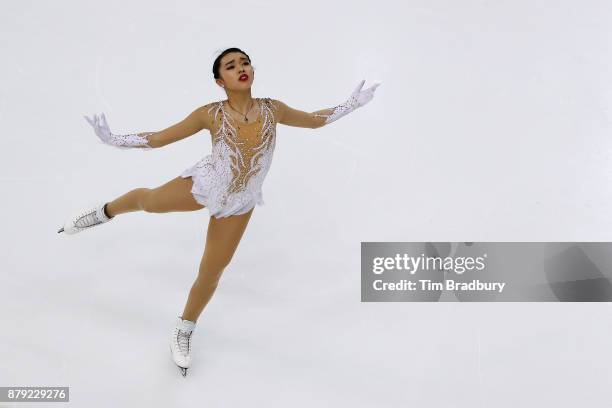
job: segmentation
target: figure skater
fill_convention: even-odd
[[[333,122],[369,102],[380,82],[362,91],[365,80],[361,82],[346,101],[334,107],[309,113],[291,108],[281,101],[269,98],[253,98],[251,94],[254,72],[250,57],[238,48],[227,48],[215,58],[212,70],[216,83],[226,91],[227,99],[199,107],[178,123],[162,131],[122,135],[112,134],[103,113],[86,119],[102,142],[120,148],[133,148],[148,149],[159,148],[193,135],[203,129],[208,129],[212,137],[212,152],[168,182],[156,188],[136,188],[109,202],[101,202],[70,217],[58,232],[74,234],[115,219],[120,214],[138,211],[157,213],[200,210],[207,207],[210,215],[204,252],[200,262],[198,275],[192,286],[182,315],[177,316],[171,335],[170,348],[174,362],[185,377],[191,362],[191,337],[199,316],[215,292],[224,269],[229,265],[256,205],[263,205],[262,185],[271,163],[275,146],[277,123],[304,128],[318,128]]]

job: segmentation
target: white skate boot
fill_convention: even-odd
[[[183,320],[179,315],[176,320],[176,324],[172,332],[170,343],[170,347],[173,359],[175,363],[181,371],[184,378],[187,374],[187,371],[191,364],[190,349],[191,337],[196,324],[197,323],[187,320]]]
[[[108,217],[105,212],[104,209],[106,203],[102,202],[93,207],[79,212],[70,217],[63,227],[58,230],[58,233],[74,234],[97,225],[108,222],[115,217]]]

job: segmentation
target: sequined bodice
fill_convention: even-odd
[[[269,98],[254,98],[257,105],[258,117],[251,123],[241,123],[230,115],[225,101],[220,101],[212,104],[208,111],[211,116],[212,154],[213,164],[227,188],[227,195],[248,191],[255,193],[259,189],[270,166],[275,145],[275,138],[276,122],[274,112],[274,106]]]

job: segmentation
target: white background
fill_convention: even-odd
[[[166,2],[4,1],[1,6],[0,163],[2,187],[2,256],[0,290],[0,386],[71,386],[71,407],[143,406],[388,407],[574,407],[588,397],[590,407],[610,406],[612,311],[610,304],[514,303],[360,303],[360,241],[610,241],[612,91],[611,4],[605,1],[337,1],[280,2],[268,1]],[[361,79],[383,81],[371,103],[333,124],[316,130],[278,126],[275,158],[263,188],[265,205],[256,209],[239,248],[216,293],[201,316],[194,337],[193,368],[183,379],[170,358],[168,339],[176,315],[181,313],[199,264],[208,221],[208,211],[164,214],[134,213],[73,237],[55,233],[70,213],[102,200],[108,201],[136,187],[158,187],[211,151],[207,131],[153,152],[122,150],[100,144],[82,115],[105,112],[112,131],[120,133],[161,130],[181,120],[197,107],[226,97],[213,81],[211,66],[217,52],[234,45],[248,52],[256,69],[253,97],[274,97],[300,110],[315,111],[342,103]]]

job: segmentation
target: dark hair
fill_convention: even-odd
[[[231,48],[225,49],[220,55],[216,57],[215,62],[214,60],[212,71],[215,79],[219,79],[220,78],[219,69],[221,61],[222,58],[226,55],[232,52],[239,52],[243,54],[248,58],[249,62],[251,62],[251,60],[249,56],[245,52],[238,48],[233,47]]]

